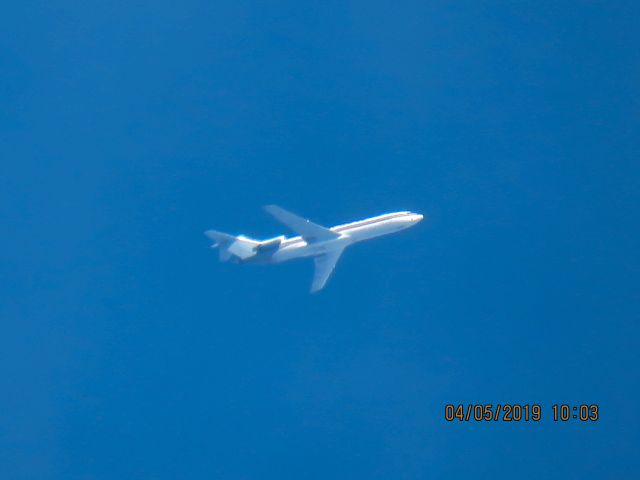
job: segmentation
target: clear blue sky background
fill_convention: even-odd
[[[21,1],[6,5],[0,18],[0,225],[0,475],[3,479],[194,479],[638,478],[640,459],[638,191],[640,50],[638,2],[374,2],[186,1]],[[207,227],[264,238],[286,232],[259,208],[273,202],[328,225],[395,210],[415,210],[428,216],[417,228],[348,250],[324,292],[310,296],[311,262],[259,267],[219,264],[202,233]],[[544,418],[539,424],[445,423],[445,403],[542,403]],[[554,423],[550,417],[554,402],[599,403],[602,419],[596,424]]]

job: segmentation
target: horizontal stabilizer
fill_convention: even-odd
[[[309,243],[334,239],[341,235],[336,233],[325,227],[316,224],[308,220],[298,216],[282,208],[275,205],[269,205],[264,207],[266,211],[279,221],[287,226],[292,230],[302,236],[305,241]]]
[[[212,230],[207,230],[204,234],[214,242],[214,247],[229,244],[235,241],[236,237],[225,233]]]
[[[230,260],[233,256],[240,260],[244,260],[255,255],[256,255],[256,248],[259,242],[248,238],[241,235],[236,237],[225,233],[212,230],[208,230],[204,234],[215,242],[211,247],[218,247],[220,261],[225,261]]]

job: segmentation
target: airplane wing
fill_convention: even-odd
[[[336,264],[344,250],[343,248],[314,257],[315,270],[311,288],[311,293],[315,293],[323,288],[334,269]]]
[[[264,207],[265,210],[279,221],[286,225],[292,230],[302,236],[307,243],[334,239],[340,236],[339,234],[334,232],[327,228],[316,224],[283,209],[275,205],[269,205]]]

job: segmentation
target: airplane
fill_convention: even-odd
[[[334,269],[336,264],[346,247],[358,242],[397,232],[415,225],[423,219],[423,215],[407,211],[393,212],[327,228],[300,217],[276,205],[268,205],[263,208],[276,219],[299,235],[288,238],[284,235],[264,240],[255,240],[242,235],[235,236],[213,230],[206,230],[205,235],[215,242],[210,247],[219,249],[219,258],[221,262],[274,264],[298,258],[313,257],[315,264],[315,270],[310,292],[314,293],[320,291],[325,285]]]

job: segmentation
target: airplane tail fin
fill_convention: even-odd
[[[236,260],[241,261],[256,255],[256,249],[260,242],[256,241],[243,236],[235,236],[213,230],[207,230],[204,234],[214,242],[212,248],[218,248],[220,261]]]

